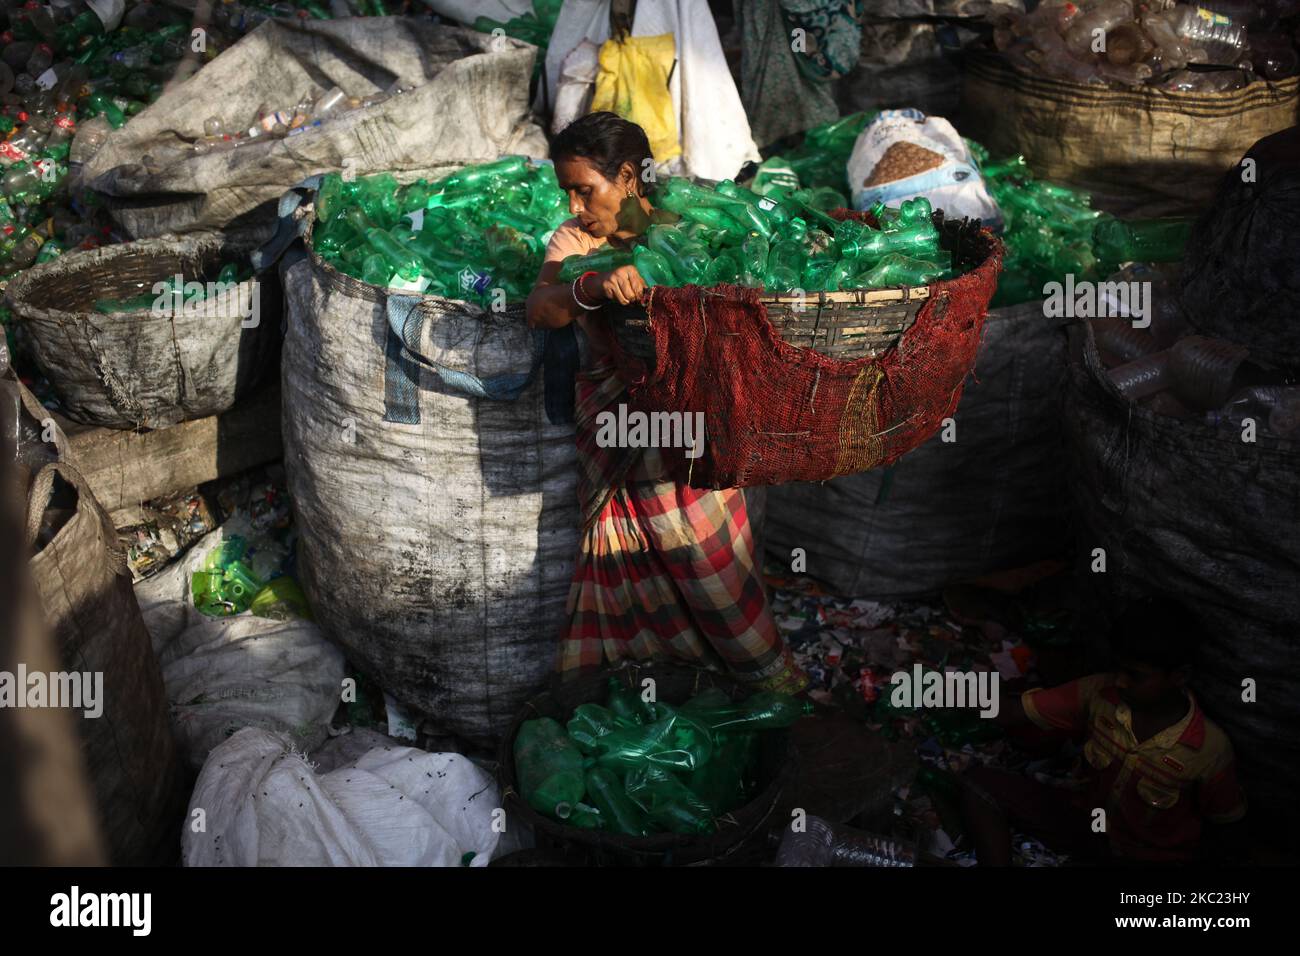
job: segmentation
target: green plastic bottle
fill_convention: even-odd
[[[600,738],[616,730],[619,726],[613,713],[603,706],[593,703],[585,703],[577,707],[566,726],[567,731],[570,737],[584,754],[593,754],[597,752],[597,743]]]
[[[784,240],[772,244],[769,254],[764,283],[767,289],[777,291],[788,291],[799,287],[806,259],[799,244],[790,240]]]
[[[750,754],[749,740],[755,736],[749,733],[730,734],[720,733],[715,736],[715,747],[712,759],[685,777],[686,784],[710,810],[714,816],[722,815],[742,804],[746,798],[745,775]]]
[[[839,262],[835,257],[815,255],[808,258],[802,276],[801,287],[808,291],[829,291],[831,287],[829,281]]]
[[[586,272],[591,271],[602,273],[633,263],[633,253],[628,250],[607,247],[583,256],[572,255],[565,259],[557,278],[562,282],[570,282]]]
[[[627,794],[622,784],[614,773],[606,769],[596,767],[588,770],[584,780],[589,798],[606,822],[610,831],[630,836],[645,836],[651,833],[643,811]]]
[[[716,830],[711,811],[707,804],[702,800],[673,774],[661,767],[649,766],[628,771],[626,781],[626,793],[646,814],[651,823],[670,832],[686,834],[701,834]]]
[[[669,263],[674,274],[684,280],[685,284],[700,284],[704,282],[711,258],[703,245],[689,239],[677,226],[653,225],[647,231],[647,241],[651,249],[659,254]]]
[[[455,192],[485,186],[495,178],[506,180],[523,179],[528,173],[528,159],[522,156],[509,156],[493,162],[470,166],[448,176],[434,184],[441,192]]]
[[[890,253],[881,258],[877,263],[856,276],[855,285],[862,288],[880,288],[888,286],[914,286],[927,284],[939,278],[945,270],[936,262],[911,258],[897,253]]]
[[[684,771],[694,770],[708,761],[712,753],[713,745],[709,730],[704,724],[686,716],[674,715],[644,725],[620,728],[597,739],[596,745],[598,753],[596,758],[598,766],[621,769],[631,769],[648,763]]]
[[[706,284],[710,285],[725,284],[739,284],[741,280],[741,268],[737,256],[731,252],[722,252],[711,261],[706,277]]]
[[[592,830],[605,830],[609,828],[604,815],[599,808],[582,803],[576,803],[570,807],[562,818],[567,824],[581,829]]]
[[[760,691],[742,701],[714,708],[701,708],[692,710],[691,716],[698,721],[707,725],[715,734],[720,731],[735,733],[742,730],[776,729],[788,727],[801,717],[813,712],[811,703],[791,696],[768,691]]]
[[[1095,225],[1093,235],[1096,258],[1104,263],[1116,264],[1130,261],[1139,262],[1173,262],[1182,258],[1194,219],[1182,216],[1159,219],[1125,221],[1111,218],[1100,219]]]
[[[191,576],[191,590],[196,609],[208,616],[224,616],[241,613],[249,608],[257,594],[264,586],[243,560],[247,547],[247,541],[240,536],[232,535],[211,551],[206,557],[200,569]]]
[[[753,287],[761,287],[765,279],[770,251],[768,240],[757,231],[751,231],[746,236],[740,247],[740,255],[741,277],[743,284]]]
[[[522,796],[535,811],[563,820],[572,814],[573,807],[581,802],[585,794],[585,787],[582,755],[558,722],[550,718],[540,718],[522,723],[514,744],[515,771]]]
[[[745,227],[723,209],[709,206],[692,206],[685,209],[681,214],[685,219],[699,223],[714,231],[722,233],[732,242],[740,242],[744,237],[747,231]]]
[[[646,246],[638,245],[633,252],[633,262],[647,287],[662,286],[674,286],[684,284],[675,273],[671,263],[662,255]]]

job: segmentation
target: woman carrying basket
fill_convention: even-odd
[[[743,493],[739,489],[699,490],[669,479],[658,449],[600,447],[597,443],[597,415],[627,401],[626,387],[614,368],[611,352],[612,335],[601,309],[606,302],[638,303],[646,285],[633,265],[583,275],[572,283],[556,281],[563,259],[610,245],[624,249],[643,231],[654,211],[644,192],[643,171],[654,167],[645,131],[612,113],[599,111],[577,120],[558,135],[551,150],[559,185],[568,195],[572,217],[556,230],[547,247],[544,264],[526,306],[532,327],[561,328],[576,320],[590,347],[577,383],[576,414],[582,524],[579,551],[568,601],[569,622],[560,642],[558,668],[566,678],[620,659],[681,660],[724,667],[735,678],[768,689],[797,694],[807,683],[777,629],[766,598]]]

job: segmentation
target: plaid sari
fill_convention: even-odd
[[[626,400],[625,387],[607,359],[578,376],[576,416],[580,470],[579,491],[583,521],[578,558],[568,600],[569,623],[560,643],[558,669],[565,678],[621,659],[685,661],[723,669],[739,680],[790,693],[799,692],[807,683],[779,633],[769,607],[756,557],[742,490],[700,490],[664,479],[658,449],[600,448],[596,443],[596,415]]]

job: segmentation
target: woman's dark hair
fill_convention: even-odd
[[[630,163],[634,169],[638,194],[643,192],[642,171],[646,168],[645,161],[653,158],[647,136],[640,126],[606,110],[583,116],[566,127],[556,136],[551,145],[551,156],[553,160],[568,158],[584,158],[610,181],[615,181],[624,163]]]

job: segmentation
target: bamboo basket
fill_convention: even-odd
[[[805,293],[760,290],[760,302],[766,307],[768,320],[786,343],[842,360],[871,358],[891,348],[912,324],[933,293],[929,285]],[[963,273],[980,265],[991,252],[976,220],[946,220],[940,210],[931,215],[939,234],[941,249],[953,252],[956,269]],[[625,354],[643,360],[653,367],[654,348],[649,319],[642,305],[610,305],[606,307],[617,342]],[[728,286],[706,290],[708,294],[726,297]]]

